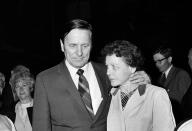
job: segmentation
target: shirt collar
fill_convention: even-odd
[[[171,69],[173,65],[172,65],[164,72],[167,79],[168,74]]]
[[[73,65],[72,67],[66,59],[65,62],[65,63],[67,67],[68,68],[71,75],[74,76],[76,75],[78,69],[73,67]],[[90,62],[89,61],[86,65],[81,68],[82,69],[83,69],[85,73],[88,71],[89,66]]]

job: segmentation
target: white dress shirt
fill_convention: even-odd
[[[89,61],[89,63],[87,63],[84,67],[80,68],[84,70],[83,76],[84,75],[87,80],[89,84],[89,88],[92,101],[92,105],[94,113],[95,115],[99,107],[102,100],[103,100],[99,86],[94,70],[92,65]],[[78,69],[73,67],[73,66],[70,65],[66,59],[65,62],[65,63],[69,71],[73,81],[76,86],[77,90],[78,88],[79,75],[77,74],[76,73]]]

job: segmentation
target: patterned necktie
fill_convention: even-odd
[[[77,73],[79,76],[78,90],[87,109],[92,118],[94,117],[94,113],[93,111],[91,98],[89,89],[89,85],[88,82],[83,74],[84,72],[84,70],[80,69],[77,71]]]
[[[137,88],[132,91],[128,93],[126,92],[121,91],[121,100],[122,106],[122,110],[124,110],[125,106],[129,99],[136,90]]]

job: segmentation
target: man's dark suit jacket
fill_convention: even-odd
[[[183,97],[186,92],[190,86],[191,82],[191,79],[189,74],[184,70],[180,68],[175,67],[173,66],[169,72],[166,80],[164,84],[164,86],[166,89],[168,93],[170,98],[175,100],[179,102],[180,104],[181,102]]]
[[[106,131],[106,121],[109,107],[110,103],[111,97],[108,92],[109,92],[110,83],[109,82],[106,74],[106,70],[105,66],[96,63],[92,63],[95,73],[101,92],[103,99],[97,112],[93,120],[87,111],[85,106],[77,89],[64,62],[63,62],[58,65],[41,73],[37,76],[35,90],[33,120],[33,131]]]
[[[181,104],[183,97],[189,88],[191,83],[191,79],[189,74],[184,70],[180,68],[175,67],[173,66],[169,72],[166,80],[164,84],[164,87],[167,91],[169,96],[172,103],[173,111],[176,121],[176,123],[178,123],[182,121],[183,117],[183,112],[181,108]]]

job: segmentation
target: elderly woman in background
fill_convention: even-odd
[[[32,131],[32,115],[33,99],[31,95],[31,93],[33,90],[35,81],[33,76],[28,72],[23,72],[15,75],[12,81],[13,86],[13,90],[16,95],[17,96],[19,100],[16,105],[15,108],[15,118],[14,123],[17,131]]]
[[[15,76],[16,76],[21,73],[30,73],[29,67],[28,69],[26,66],[22,65],[18,65],[14,67],[11,71],[11,76],[9,80],[9,83],[13,91],[14,86],[13,88],[14,82]],[[14,101],[17,101],[18,99],[17,95],[14,93],[13,92]]]
[[[15,116],[14,110],[16,102],[18,101],[18,97],[17,97],[16,93],[14,93],[13,81],[15,77],[16,76],[21,73],[26,72],[26,73],[30,73],[29,67],[28,69],[26,66],[20,64],[15,66],[14,66],[12,70],[10,71],[11,75],[9,80],[9,84],[6,84],[5,88],[3,89],[2,96],[2,103],[3,105],[1,113],[4,115],[6,115],[8,117],[14,122]]]
[[[117,88],[112,88],[111,92],[112,96],[112,99],[107,120],[107,131],[173,131],[175,127],[175,120],[173,115],[170,101],[166,91],[159,87],[149,84],[142,85],[138,86],[137,84],[131,84],[129,79],[130,75],[139,70],[143,63],[143,59],[141,53],[138,48],[138,47],[131,43],[127,41],[121,40],[117,40],[105,46],[102,52],[106,57],[105,62],[107,69],[107,74],[110,80],[112,86]]]

